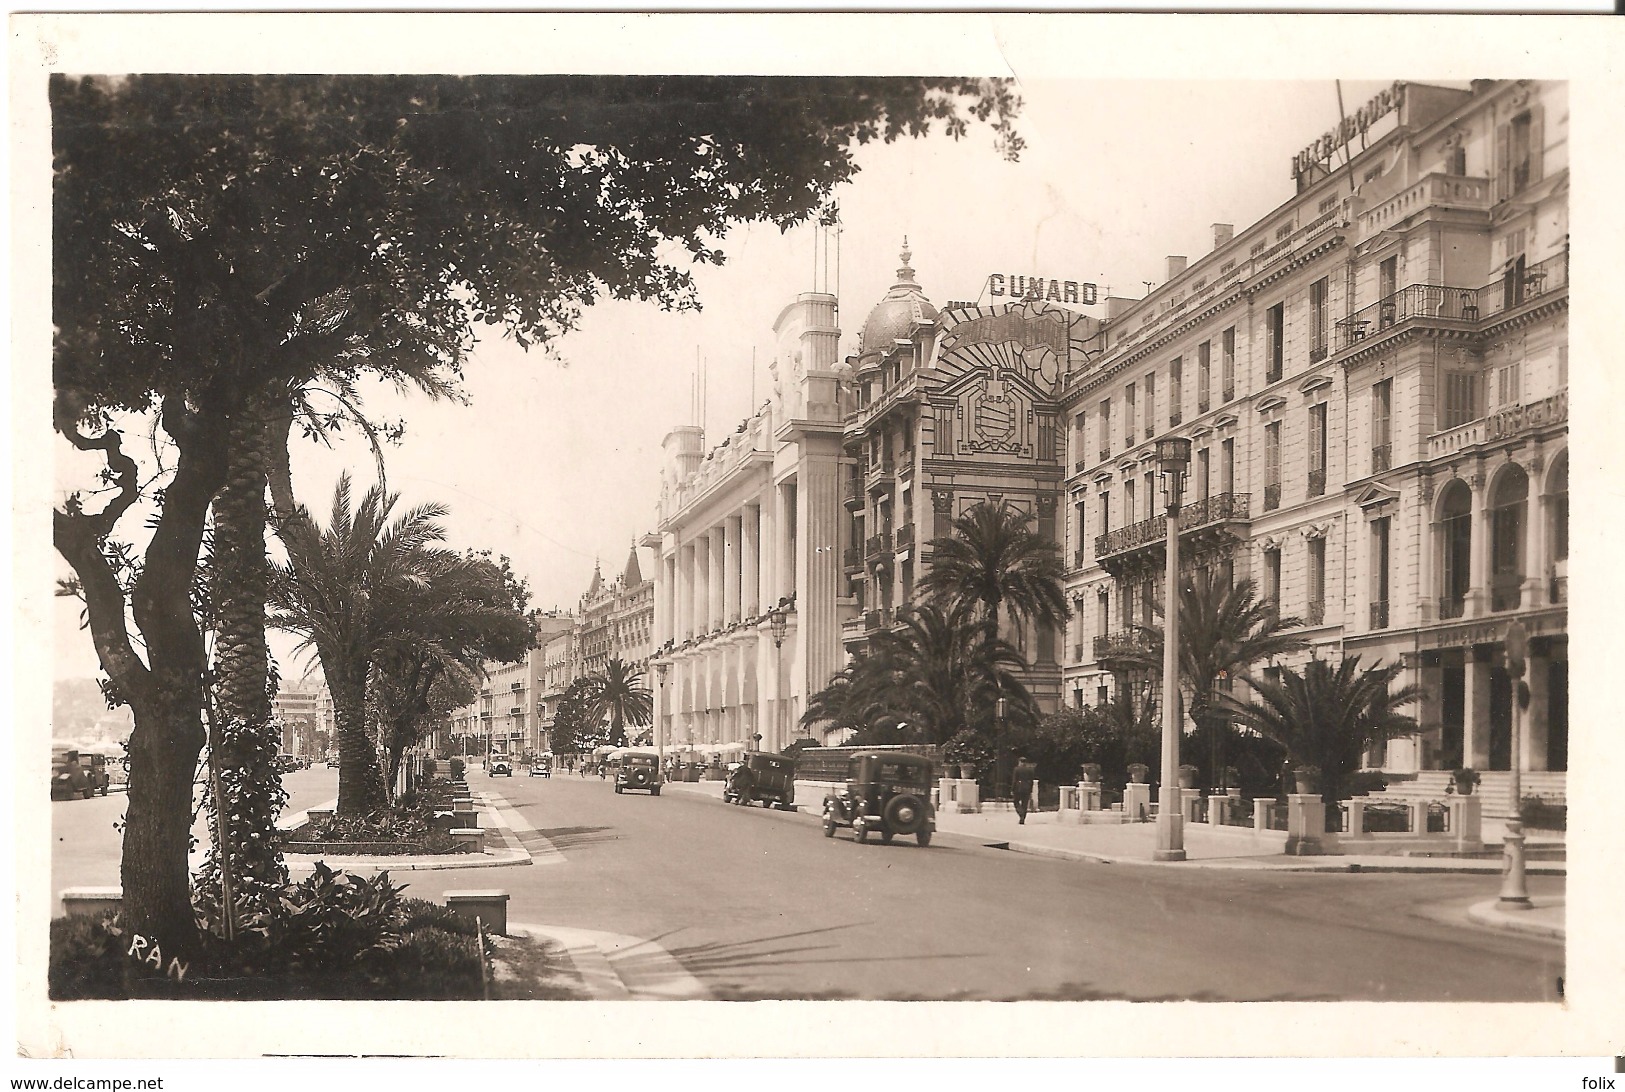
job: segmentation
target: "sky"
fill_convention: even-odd
[[[1196,259],[1211,249],[1214,222],[1246,228],[1292,196],[1291,157],[1338,121],[1338,90],[1334,82],[1022,81],[1019,131],[1028,143],[1016,164],[995,152],[991,131],[975,127],[959,142],[938,135],[859,149],[860,173],[838,193],[843,225],[839,250],[841,354],[852,353],[866,314],[893,283],[905,237],[918,281],[932,302],[978,299],[991,272],[1096,282],[1101,293],[1138,298],[1165,279],[1169,254]],[[406,438],[385,452],[387,484],[407,505],[443,501],[449,545],[506,553],[530,586],[533,606],[573,610],[599,562],[607,579],[621,572],[634,539],[654,528],[662,436],[690,419],[694,373],[703,361],[707,393],[702,415],[709,443],[722,439],[767,396],[774,318],[798,293],[814,288],[814,230],[739,226],[722,241],[727,263],[695,270],[702,311],[676,314],[642,303],[612,301],[593,306],[550,353],[522,349],[493,330],[482,338],[466,370],[467,405],[436,403],[378,388],[367,395],[373,415],[406,420]],[[348,469],[363,488],[376,479],[372,451],[355,437],[330,449],[295,439],[295,492],[318,513],[325,513],[337,475]],[[98,665],[75,601],[55,601],[57,677],[94,676]],[[1343,81],[1343,105],[1351,113],[1391,80]],[[283,677],[298,678],[309,658],[294,659],[292,639],[272,636]],[[653,573],[651,554],[641,552],[643,571]]]

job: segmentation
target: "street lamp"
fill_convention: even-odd
[[[769,627],[775,646],[775,703],[777,707],[783,703],[779,693],[783,690],[782,681],[782,643],[786,635],[788,626],[788,616],[781,606],[776,605],[768,614]],[[779,723],[782,718],[782,709],[775,709],[775,735],[782,737],[783,733],[778,731]]]
[[[1162,775],[1154,861],[1182,861],[1187,859],[1183,844],[1181,791],[1178,784],[1181,713],[1179,706],[1179,517],[1183,479],[1191,458],[1191,440],[1171,437],[1156,442],[1156,459],[1163,476],[1166,511],[1165,621],[1164,632]]]
[[[664,741],[664,730],[663,719],[668,713],[666,707],[666,700],[664,692],[666,680],[670,667],[669,663],[662,661],[656,661],[655,665],[660,691],[660,708],[657,712],[655,719],[654,730],[658,761],[660,771],[665,772],[664,753],[663,747]]]
[[[1532,910],[1526,882],[1524,837],[1520,813],[1521,797],[1521,745],[1522,711],[1527,708],[1529,693],[1525,680],[1528,638],[1526,628],[1520,623],[1514,622],[1509,626],[1505,639],[1505,654],[1507,670],[1512,679],[1514,691],[1511,711],[1510,818],[1505,822],[1503,880],[1498,901],[1498,910]]]

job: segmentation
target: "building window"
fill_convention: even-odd
[[[1119,627],[1125,631],[1134,625],[1134,597],[1135,585],[1128,583],[1124,583],[1119,586]]]
[[[1136,413],[1136,385],[1130,382],[1125,389],[1125,446],[1131,447],[1135,443]]]
[[[1522,192],[1535,180],[1533,139],[1533,115],[1528,111],[1514,118],[1510,125],[1510,180],[1508,196]]]
[[[1284,371],[1284,353],[1285,343],[1284,318],[1285,304],[1281,303],[1269,308],[1266,314],[1265,328],[1266,346],[1266,382],[1275,382],[1282,378]]]
[[[1391,425],[1392,403],[1392,379],[1383,379],[1372,387],[1372,474],[1380,473],[1390,469],[1392,462],[1392,442]]]
[[[1106,589],[1101,589],[1097,596],[1097,631],[1099,635],[1106,636],[1110,631],[1109,594]]]
[[[1235,396],[1236,333],[1234,326],[1224,330],[1221,337],[1221,356],[1222,366],[1221,381],[1222,385],[1221,398],[1224,403],[1232,400]]]
[[[1123,484],[1124,496],[1124,512],[1125,526],[1132,524],[1136,521],[1135,484],[1134,480],[1125,480]]]
[[[1280,452],[1281,422],[1275,421],[1265,426],[1265,481],[1264,510],[1268,511],[1279,507],[1281,498],[1280,463]]]
[[[1478,374],[1470,372],[1446,372],[1443,376],[1443,392],[1439,430],[1447,430],[1466,424],[1479,416],[1478,403]]]
[[[1104,460],[1110,457],[1110,430],[1111,402],[1109,398],[1101,401],[1099,407],[1100,458]]]
[[[1446,158],[1446,173],[1459,177],[1466,175],[1466,151],[1463,143],[1457,142],[1449,148]]]
[[[1170,427],[1176,427],[1182,423],[1182,358],[1176,357],[1170,362],[1169,379],[1169,419]]]
[[[1110,702],[1110,697],[1109,686],[1103,685],[1099,685],[1096,689],[1096,701],[1097,707],[1106,707]]]
[[[1317,207],[1317,215],[1325,215],[1335,209],[1338,203],[1338,197],[1334,194],[1321,200]]]
[[[1379,265],[1378,295],[1379,301],[1388,301],[1397,291],[1397,266],[1398,258],[1396,254],[1385,259]],[[1394,309],[1391,304],[1380,309],[1379,320],[1379,328],[1391,326],[1395,319]]]
[[[1441,620],[1460,618],[1465,614],[1465,604],[1471,585],[1472,505],[1470,490],[1464,483],[1456,480],[1448,486],[1441,501],[1441,517],[1439,526],[1441,571],[1440,597],[1438,615]]]
[[[1277,549],[1268,549],[1263,552],[1264,570],[1264,596],[1270,611],[1275,614],[1279,613],[1281,594],[1281,551]]]
[[[1310,360],[1312,364],[1326,358],[1328,351],[1329,311],[1329,278],[1323,278],[1310,285],[1311,335],[1311,347]]]
[[[1197,453],[1197,467],[1196,480],[1197,500],[1206,501],[1210,495],[1210,475],[1211,471],[1210,462],[1210,449],[1204,448]]]
[[[1155,373],[1148,373],[1144,379],[1145,409],[1144,438],[1149,439],[1153,436],[1154,430],[1155,406]]]
[[[1327,404],[1323,402],[1312,406],[1309,411],[1309,461],[1308,496],[1315,497],[1324,495],[1326,487],[1327,440],[1326,436]]]
[[[1197,385],[1198,413],[1206,413],[1210,407],[1211,381],[1211,341],[1203,341],[1198,347],[1197,353],[1198,363]]]
[[[1309,564],[1308,569],[1308,589],[1307,622],[1311,625],[1320,625],[1325,623],[1325,538],[1315,538],[1308,541]]]
[[[1154,518],[1156,513],[1156,472],[1149,472],[1144,475],[1144,496],[1146,515],[1147,519]]]
[[[1221,492],[1228,494],[1235,491],[1234,469],[1235,463],[1234,438],[1227,438],[1221,444]]]
[[[1081,497],[1074,502],[1076,523],[1076,544],[1074,554],[1074,568],[1082,568],[1085,563],[1087,535],[1086,508],[1085,501]]]
[[[1493,496],[1491,514],[1491,610],[1498,611],[1517,609],[1521,604],[1521,590],[1523,579],[1523,553],[1521,548],[1528,491],[1528,478],[1519,466],[1512,464],[1502,474]]]
[[[1390,536],[1390,517],[1383,516],[1374,520],[1371,525],[1372,559],[1372,572],[1370,618],[1370,628],[1374,630],[1386,629],[1389,624]]]
[[[1498,404],[1502,409],[1517,406],[1522,400],[1521,361],[1500,367],[1497,372],[1498,390]]]
[[[1080,413],[1074,417],[1073,446],[1073,459],[1076,469],[1080,469],[1087,459],[1086,448],[1086,414]]]

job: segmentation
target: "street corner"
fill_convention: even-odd
[[[1566,899],[1558,896],[1530,897],[1528,907],[1510,907],[1497,899],[1476,902],[1467,909],[1467,917],[1479,925],[1500,931],[1561,941],[1566,940]]]

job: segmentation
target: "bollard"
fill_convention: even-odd
[[[445,892],[446,906],[456,914],[459,919],[472,926],[476,923],[476,919],[483,921],[489,933],[507,934],[507,907],[509,893],[499,890],[456,890]]]
[[[1288,836],[1284,852],[1290,855],[1321,855],[1327,852],[1326,843],[1328,838],[1325,826],[1325,805],[1319,793],[1313,794],[1288,794]]]
[[[1347,802],[1348,812],[1349,828],[1348,832],[1351,837],[1361,837],[1365,834],[1364,825],[1364,819],[1365,801],[1357,798],[1352,798]]]
[[[479,827],[469,826],[451,828],[449,834],[459,848],[466,848],[476,853],[484,853],[484,829]]]
[[[1255,834],[1268,831],[1269,811],[1273,801],[1267,798],[1255,798],[1253,802],[1253,827]]]
[[[1077,786],[1080,812],[1092,812],[1102,810],[1102,785],[1098,782],[1084,782]]]
[[[1142,822],[1148,820],[1151,812],[1151,788],[1149,784],[1131,782],[1124,787],[1123,811],[1127,822]]]
[[[1450,817],[1450,831],[1458,851],[1476,852],[1482,848],[1482,797],[1475,794],[1465,795],[1452,795],[1447,801]]]

